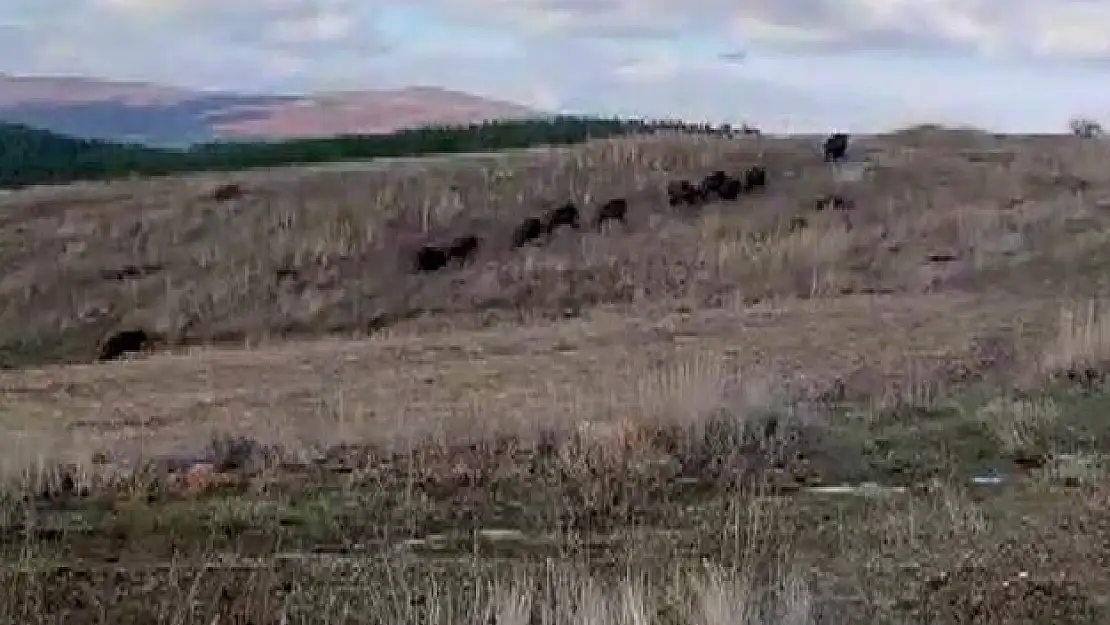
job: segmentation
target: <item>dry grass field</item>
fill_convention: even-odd
[[[824,164],[816,138],[635,138],[493,158],[415,160],[378,168],[323,168],[180,177],[23,190],[0,197],[0,480],[0,620],[15,623],[258,624],[297,623],[793,625],[867,623],[1104,623],[1110,620],[1110,422],[1103,373],[1110,362],[1110,313],[1103,308],[1110,268],[1110,144],[1067,137],[999,137],[971,132],[917,130],[854,141],[851,164]],[[629,198],[629,227],[558,232],[547,245],[509,249],[510,231],[520,219],[572,198],[588,212],[614,196]],[[758,163],[768,167],[768,189],[696,210],[666,205],[666,182]],[[407,256],[419,243],[474,232],[486,239],[474,263],[426,275],[409,271]],[[142,327],[161,337],[153,354],[90,365],[106,332]],[[815,210],[814,199],[832,192],[855,201],[850,211]],[[247,190],[242,200],[216,203],[210,191],[231,180]]]

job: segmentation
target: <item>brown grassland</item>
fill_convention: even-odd
[[[23,190],[0,198],[0,480],[0,621],[7,623],[275,624],[280,623],[807,625],[815,623],[1110,623],[1110,422],[1103,373],[1110,364],[1110,315],[1103,306],[1110,268],[1110,144],[1067,137],[1001,137],[974,132],[920,129],[854,140],[852,164],[823,164],[817,138],[629,138],[526,154],[139,180]],[[520,219],[571,197],[591,209],[617,195],[631,202],[628,228],[558,232],[546,246],[509,249],[509,232]],[[666,205],[665,182],[758,163],[770,171],[768,189],[695,211]],[[487,241],[471,265],[420,276],[406,269],[405,255],[418,241],[477,231]],[[89,365],[107,331],[144,327],[162,337],[154,354]],[[815,210],[813,200],[830,192],[855,200],[850,211]],[[244,199],[216,204],[210,190],[228,180],[244,186]]]

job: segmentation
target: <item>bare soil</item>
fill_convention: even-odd
[[[6,485],[0,513],[0,615],[11,622],[138,623],[871,623],[1105,623],[1110,611],[1106,452],[1110,447],[1103,377],[1110,349],[1110,320],[1102,313],[1110,235],[1110,181],[1105,144],[1062,137],[996,137],[973,132],[917,131],[856,140],[851,164],[823,164],[817,139],[655,137],[598,142],[580,148],[473,159],[410,161],[385,168],[314,168],[29,189],[0,198],[0,357],[9,369],[0,373],[0,475]],[[599,232],[561,230],[547,245],[511,250],[508,235],[518,221],[572,198],[589,212],[615,196],[630,200],[630,225]],[[666,205],[667,180],[766,164],[768,189],[695,210]],[[477,260],[462,268],[418,276],[405,261],[418,244],[470,233],[486,238]],[[93,365],[98,340],[112,330],[142,327],[163,337],[153,354]],[[815,210],[814,199],[833,192],[855,201],[848,211]],[[242,200],[216,203],[210,190],[231,181],[247,190]],[[848,494],[822,491],[838,484],[866,485]]]

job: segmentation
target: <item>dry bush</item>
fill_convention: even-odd
[[[1069,129],[1075,136],[1088,139],[1102,136],[1103,132],[1102,125],[1097,121],[1087,118],[1073,118],[1069,123]]]
[[[500,623],[533,623],[536,616],[541,623],[554,623],[610,625],[635,625],[657,621],[664,599],[671,605],[664,605],[670,623],[695,625],[760,625],[771,622],[787,625],[806,625],[815,622],[814,607],[805,581],[798,572],[791,572],[769,589],[746,577],[744,571],[710,566],[704,571],[690,573],[670,582],[670,587],[654,588],[632,575],[611,583],[565,573],[549,577],[555,587],[546,589],[547,596],[536,592],[537,582],[527,578],[514,580],[508,584],[494,586],[490,603],[480,608],[478,616],[491,615]]]
[[[978,410],[977,417],[987,424],[1006,452],[1014,455],[1035,453],[1044,450],[1052,432],[1059,422],[1059,410],[1055,402],[1050,398],[1028,399],[1013,399],[999,396]]]
[[[1057,336],[1045,348],[1041,364],[1044,371],[1050,374],[1069,373],[1073,375],[1090,375],[1094,377],[1101,377],[1100,373],[1110,361],[1110,323],[1102,312],[1103,303],[1097,299],[1063,305],[1060,309]]]

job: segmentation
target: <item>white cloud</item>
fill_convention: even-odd
[[[1086,59],[1110,59],[1110,1],[1074,2],[1060,2],[1051,7],[1046,5],[1028,15],[1026,19],[1034,24],[1030,43],[1032,51],[1038,55]]]
[[[270,40],[276,43],[285,43],[294,44],[310,42],[327,42],[341,40],[352,32],[355,24],[351,16],[332,12],[322,12],[318,14],[275,22],[268,30],[270,36]]]
[[[620,37],[625,36],[670,37],[723,30],[754,45],[783,49],[895,49],[909,47],[921,49],[957,49],[989,54],[1015,53],[1068,58],[1097,56],[1110,57],[1110,0],[846,0],[779,0],[775,2],[737,2],[733,0],[518,0],[408,0],[424,6],[430,6],[459,20],[488,22],[550,35],[553,31],[566,36]]]
[[[750,2],[731,0],[262,0],[9,0],[0,4],[0,71],[27,73],[79,73],[198,86],[254,90],[349,89],[435,84],[542,107],[736,121],[752,120],[770,126],[858,128],[919,115],[966,116],[983,125],[1020,123],[1021,116],[1042,120],[1077,112],[1100,116],[1110,82],[1091,61],[1110,61],[1110,0],[786,0]],[[1087,64],[1082,73],[1062,70]],[[1037,70],[1040,59],[1054,64]]]

